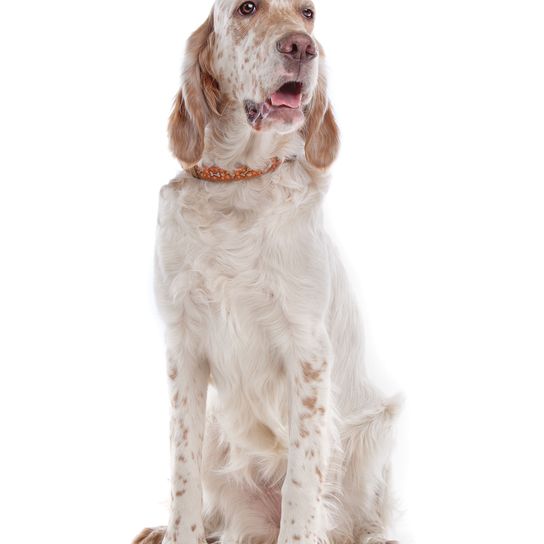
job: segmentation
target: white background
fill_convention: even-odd
[[[395,467],[404,519],[398,531],[403,543],[432,544],[542,542],[543,491],[544,235],[544,11],[541,0],[407,0],[322,2],[319,9],[318,35],[329,56],[331,94],[343,133],[343,151],[337,163],[327,204],[330,227],[340,244],[364,308],[372,375],[388,392],[405,391],[407,402],[399,433]],[[168,153],[165,124],[178,83],[184,39],[205,19],[210,7],[205,1],[34,1],[3,3],[0,9],[0,373],[0,508],[2,541],[125,544],[145,525],[163,524],[167,520],[168,479],[168,409],[161,329],[152,297],[152,259],[158,191],[180,168]]]

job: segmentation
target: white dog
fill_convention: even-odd
[[[168,527],[145,530],[134,542],[149,544],[198,544],[214,540],[227,544],[311,544],[322,543],[385,544],[392,506],[388,478],[392,423],[399,406],[397,399],[384,399],[365,377],[359,316],[342,266],[323,225],[322,202],[329,183],[326,171],[338,153],[338,130],[326,92],[322,49],[313,37],[315,9],[310,0],[216,0],[210,18],[189,38],[182,84],[169,124],[172,149],[185,170],[161,191],[156,259],[156,293],[166,329],[171,400],[172,502]]]

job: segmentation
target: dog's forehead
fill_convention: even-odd
[[[254,16],[245,18],[239,14],[238,9],[244,4],[243,0],[216,0],[213,9],[214,24],[216,33],[223,37],[234,36],[237,43],[241,43],[247,37],[256,33],[262,38],[262,34],[269,34],[270,29],[279,33],[279,28],[283,27],[283,32],[306,32],[313,35],[313,20],[303,18],[302,11],[306,8],[316,9],[313,0],[254,0],[259,12]]]
[[[255,3],[259,8],[264,9],[269,13],[275,13],[282,12],[285,14],[295,13],[305,7],[315,8],[313,0],[255,0]],[[216,22],[221,26],[226,25],[236,13],[237,9],[244,3],[243,0],[215,0],[214,7],[214,17]]]
[[[303,0],[260,0],[259,2],[255,0],[255,4],[265,4],[269,7],[274,8],[274,7],[286,9],[298,6],[305,3]],[[223,10],[233,11],[242,4],[243,4],[243,0],[216,0],[214,4],[216,8]],[[309,3],[312,4],[311,0]]]

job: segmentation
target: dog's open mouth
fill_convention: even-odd
[[[302,101],[303,83],[295,81],[291,81],[284,84],[268,98],[264,102],[258,103],[251,100],[246,100],[244,104],[248,120],[252,127],[259,131],[262,128],[265,121],[278,121],[287,125],[292,124],[303,118],[302,107]]]
[[[301,105],[303,83],[292,81],[285,84],[273,94],[271,96],[268,100],[273,107],[299,108]]]

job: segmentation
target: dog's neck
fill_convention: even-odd
[[[298,133],[282,134],[267,132],[257,132],[250,127],[243,112],[239,108],[231,107],[225,111],[221,117],[212,119],[206,129],[204,153],[198,165],[207,167],[212,166],[227,170],[233,170],[241,166],[256,170],[266,170],[276,158],[282,161],[295,158],[303,152],[304,142]]]

